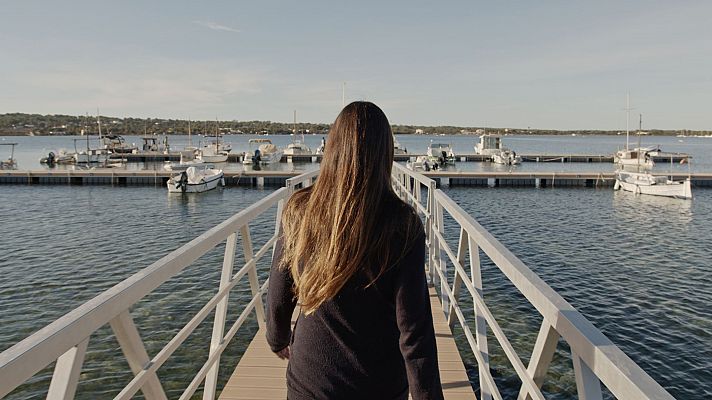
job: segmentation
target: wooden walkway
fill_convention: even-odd
[[[219,399],[224,400],[252,399],[256,400],[267,399],[286,399],[286,375],[287,361],[278,359],[270,350],[263,331],[258,331],[223,390]],[[470,384],[461,358],[443,312],[435,289],[430,288],[431,306],[435,328],[441,379],[446,399],[452,400],[476,399]]]

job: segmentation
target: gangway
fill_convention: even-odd
[[[0,399],[27,381],[42,379],[48,380],[47,400],[74,398],[90,340],[102,327],[109,325],[134,376],[114,398],[131,399],[140,391],[147,400],[168,399],[157,372],[204,320],[213,315],[212,333],[206,359],[177,399],[192,399],[202,392],[202,399],[285,398],[284,375],[286,363],[269,353],[264,337],[264,297],[270,281],[259,282],[258,263],[269,264],[268,255],[277,241],[278,224],[284,203],[295,189],[312,185],[320,171],[315,170],[287,180],[287,186],[272,193],[28,337],[0,354]],[[482,399],[503,399],[492,372],[493,368],[488,340],[488,329],[520,380],[518,399],[544,399],[541,388],[547,377],[547,371],[560,340],[569,345],[579,399],[603,399],[603,386],[618,399],[670,399],[674,398],[577,311],[443,192],[437,189],[435,181],[394,163],[392,181],[395,192],[416,209],[423,219],[426,230],[427,259],[424,264],[431,286],[430,291],[443,385],[447,399],[472,399],[476,394]],[[225,248],[220,281],[215,293],[191,319],[156,354],[148,355],[130,309],[161,285],[191,266],[197,259],[223,243]],[[482,255],[487,256],[502,274],[540,315],[541,325],[527,365],[517,352],[485,301],[480,260]],[[259,328],[224,386],[218,388],[218,372],[221,356],[249,317],[255,315]],[[477,362],[477,384],[472,389],[452,333],[453,327],[461,331]],[[254,252],[250,224],[262,219],[276,208],[273,234]],[[238,316],[228,327],[227,318],[230,292],[246,278],[251,296],[242,306]],[[238,236],[244,263],[235,271]],[[45,368],[53,365],[51,376],[36,376]],[[460,232],[452,239],[446,232]],[[465,311],[468,304],[474,305],[471,312]],[[454,249],[447,240],[458,243]]]

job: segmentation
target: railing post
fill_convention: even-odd
[[[222,343],[223,339],[227,313],[229,294],[228,292],[216,305],[215,314],[209,352],[209,356],[213,355],[218,349]],[[224,254],[223,263],[219,287],[220,290],[229,285],[231,281],[234,265],[237,237],[236,233],[231,233],[227,239]],[[218,359],[209,370],[206,375],[204,386],[203,397],[204,400],[212,400],[215,398],[217,383],[220,356],[218,354]]]
[[[557,346],[560,335],[546,319],[543,319],[532,353],[527,370],[527,373],[531,376],[537,387],[541,388],[547,371],[551,362]],[[518,400],[529,400],[533,398],[530,395],[523,384],[518,395]]]
[[[448,286],[447,277],[447,262],[446,257],[443,256],[443,247],[447,244],[441,243],[438,238],[436,251],[437,259],[437,268],[439,268],[442,273],[441,283],[441,302],[443,311],[448,312],[449,300],[447,294],[446,287]],[[435,218],[437,229],[444,238],[444,230],[443,207],[435,199]]]
[[[435,224],[435,205],[435,184],[431,181],[428,186],[427,199],[427,214],[425,220],[426,238],[429,246],[428,257],[428,268],[430,283],[434,285],[437,275],[435,272],[435,236],[433,232]]]
[[[252,246],[251,237],[248,225],[244,225],[241,229],[241,240],[246,264],[252,260],[253,260],[254,255]],[[251,290],[252,296],[259,296],[260,288],[256,268],[256,262],[252,268],[248,268],[248,278]],[[264,307],[261,296],[256,300],[255,309],[258,325],[260,329],[264,329],[266,320]]]
[[[447,316],[448,325],[453,328],[457,319],[455,312],[456,302],[459,302],[459,295],[462,285],[462,280],[463,278],[456,268],[455,271],[455,275],[453,281],[453,295],[454,301],[450,306]],[[468,235],[464,228],[461,228],[460,233],[457,256],[457,263],[464,268],[465,262],[465,258],[468,247]]]
[[[150,360],[142,341],[139,333],[128,311],[126,309],[110,321],[110,325],[114,332],[122,350],[134,375],[138,374],[148,366]],[[152,373],[141,388],[144,395],[147,400],[168,400],[156,373]]]
[[[90,338],[86,338],[78,344],[70,349],[58,358],[54,370],[53,376],[47,394],[47,400],[64,400],[73,399],[75,394],[89,339]]]
[[[578,395],[579,400],[602,400],[602,392],[600,386],[600,381],[596,375],[576,353],[572,350],[571,352]]]
[[[487,336],[487,324],[482,310],[475,302],[474,312],[477,350],[481,355],[484,361],[484,365],[479,365],[478,368],[481,396],[481,400],[491,400],[493,392],[496,388],[491,388],[484,384],[486,375],[489,374],[489,358]],[[468,241],[469,245],[471,282],[475,289],[484,300],[484,296],[481,273],[481,266],[479,252],[479,247],[473,238],[469,236]]]

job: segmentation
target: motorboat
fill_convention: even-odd
[[[322,137],[321,143],[320,144],[318,148],[316,149],[315,154],[319,155],[323,155],[324,153],[325,148],[326,144],[326,139]]]
[[[164,165],[164,169],[170,171],[184,171],[190,167],[197,167],[206,166],[204,161],[195,157],[194,151],[189,150],[185,150],[180,152],[180,158],[179,162],[166,161]],[[212,168],[212,166],[208,166],[208,167]]]
[[[283,153],[277,146],[272,143],[270,139],[263,139],[249,139],[250,150],[245,152],[243,155],[243,164],[265,164],[280,163]],[[257,148],[253,150],[253,146],[257,146]]]
[[[492,154],[492,161],[497,164],[508,165],[516,165],[521,164],[522,160],[521,156],[518,155],[513,151],[505,148],[500,150],[497,152]]]
[[[43,157],[39,160],[41,164],[46,164],[50,166],[57,164],[75,164],[74,153],[68,153],[65,149],[61,149],[56,152],[50,151],[46,157]]]
[[[437,161],[433,161],[427,156],[419,156],[412,158],[406,162],[406,167],[411,170],[416,171],[420,170],[425,171],[429,171],[439,169],[440,165]]]
[[[109,134],[102,137],[102,142],[105,148],[109,150],[110,152],[118,154],[130,154],[138,151],[138,147],[134,144],[130,144],[125,142],[125,140],[122,136],[113,134]]]
[[[224,151],[216,151],[215,146],[202,147],[198,152],[197,159],[203,162],[210,163],[215,163],[226,162],[228,158],[228,153]]]
[[[484,134],[479,137],[479,142],[475,144],[474,149],[476,154],[491,156],[499,152],[503,149],[502,145],[501,136],[492,134]]]
[[[431,163],[437,163],[441,166],[446,164],[455,162],[455,155],[450,144],[442,143],[438,143],[431,141],[426,154]]]
[[[224,174],[222,170],[211,168],[208,165],[199,167],[192,166],[178,174],[171,176],[167,182],[168,193],[199,193],[214,189],[220,184],[224,185]]]
[[[90,148],[90,139],[87,134],[86,139],[74,139],[75,152],[72,156],[75,164],[91,164],[100,163],[105,164],[109,160],[111,152],[105,148]],[[77,149],[77,141],[86,141],[86,147],[81,150]]]
[[[683,199],[692,199],[691,186],[691,181],[689,177],[682,181],[677,181],[673,180],[667,176],[653,175],[646,172],[631,172],[620,170],[616,172],[616,181],[614,186],[614,190],[623,190],[639,194],[671,197]]]

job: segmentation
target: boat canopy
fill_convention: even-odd
[[[258,139],[249,139],[249,143],[266,143],[270,144],[272,143],[270,139],[256,138]]]

